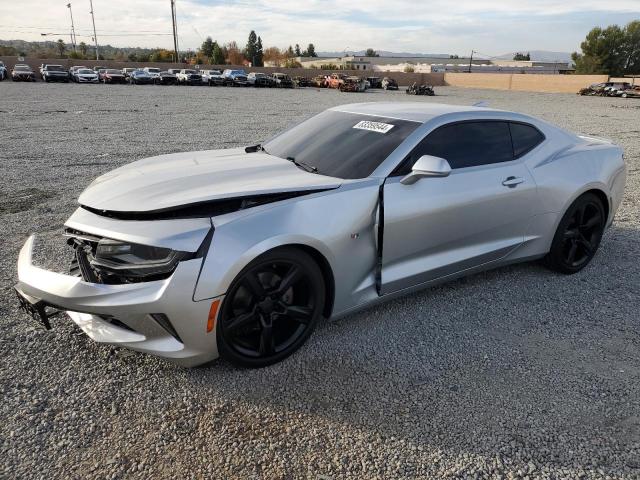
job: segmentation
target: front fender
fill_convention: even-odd
[[[212,219],[215,230],[194,293],[194,300],[212,298],[225,293],[239,272],[258,256],[274,248],[287,245],[301,245],[312,248],[323,255],[332,271],[335,283],[334,311],[338,312],[367,295],[374,286],[373,270],[376,264],[375,228],[378,199],[378,180],[369,180],[325,192],[299,197],[274,204],[256,208],[255,212],[243,211],[231,214],[231,218],[216,217]]]

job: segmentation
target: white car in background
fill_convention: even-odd
[[[93,70],[86,68],[82,68],[84,69],[79,69],[75,71],[74,76],[74,80],[78,83],[99,83],[98,73]]]
[[[160,77],[161,68],[150,67],[146,67],[142,70],[149,74],[154,80],[154,81]]]
[[[8,74],[8,72],[4,62],[0,61],[0,81],[1,81],[7,78]]]
[[[210,86],[215,85],[221,85],[225,82],[222,76],[222,72],[218,70],[201,70],[202,79],[202,83],[207,84]]]

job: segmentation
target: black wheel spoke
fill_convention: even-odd
[[[302,277],[302,273],[301,269],[297,266],[293,265],[281,281],[277,288],[275,292],[276,295],[283,295],[291,287]]]
[[[291,318],[299,323],[306,324],[311,320],[313,314],[313,310],[311,307],[290,305],[284,305],[284,309],[283,314]]]
[[[258,350],[261,355],[272,355],[275,351],[275,347],[273,335],[273,325],[270,318],[264,315],[260,315],[261,330]]]
[[[227,331],[232,334],[238,330],[244,327],[248,326],[253,323],[257,323],[256,313],[254,311],[242,314],[229,320],[226,326]]]
[[[564,239],[568,240],[571,239],[577,238],[579,235],[579,231],[576,229],[567,229],[564,234]]]
[[[244,279],[244,283],[248,288],[252,295],[256,298],[263,298],[265,294],[264,288],[260,280],[255,272],[249,272]]]
[[[588,256],[592,256],[593,249],[591,243],[589,242],[585,239],[578,239],[577,243],[582,246]]]
[[[573,264],[577,251],[578,244],[576,241],[572,241],[570,249],[568,253],[567,258],[569,264]]]
[[[593,228],[594,227],[599,225],[601,220],[599,215],[595,215],[589,219],[584,223],[581,226],[582,229],[584,229],[588,230]]]

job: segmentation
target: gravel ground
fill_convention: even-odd
[[[239,370],[220,360],[207,368],[186,370],[150,356],[94,344],[68,321],[58,321],[52,333],[33,328],[16,306],[12,290],[17,253],[29,232],[42,232],[41,262],[53,265],[66,262],[69,254],[60,237],[61,225],[75,207],[75,198],[95,176],[132,160],[161,153],[230,147],[259,141],[299,119],[333,105],[357,101],[416,100],[401,93],[342,94],[324,90],[263,90],[224,88],[31,84],[0,83],[0,217],[2,221],[0,283],[0,478],[222,478],[309,479],[494,478],[640,478],[640,225],[640,101],[564,95],[437,88],[438,96],[417,101],[467,104],[487,99],[491,106],[534,114],[573,130],[612,138],[625,148],[630,173],[624,202],[593,263],[581,273],[570,277],[553,274],[534,263],[499,269],[421,292],[320,327],[301,351],[279,365],[256,371]]]

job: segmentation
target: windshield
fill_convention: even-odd
[[[44,68],[48,71],[65,72],[65,70],[62,66],[54,65],[50,65]]]
[[[95,72],[91,70],[87,69],[81,69],[77,71],[79,72],[77,73],[82,74],[95,74]]]
[[[110,69],[106,70],[106,73],[111,74],[120,74],[122,73],[118,70],[113,69]]]
[[[266,153],[285,159],[293,159],[298,163],[317,169],[317,173],[345,179],[366,178],[421,124],[417,122],[335,111],[326,111],[307,120],[274,138],[263,146]]]
[[[160,71],[160,69],[158,68],[149,68],[146,70],[150,73],[159,73]]]
[[[14,70],[19,71],[31,71],[30,67],[26,66],[22,66],[16,65],[14,68]]]

